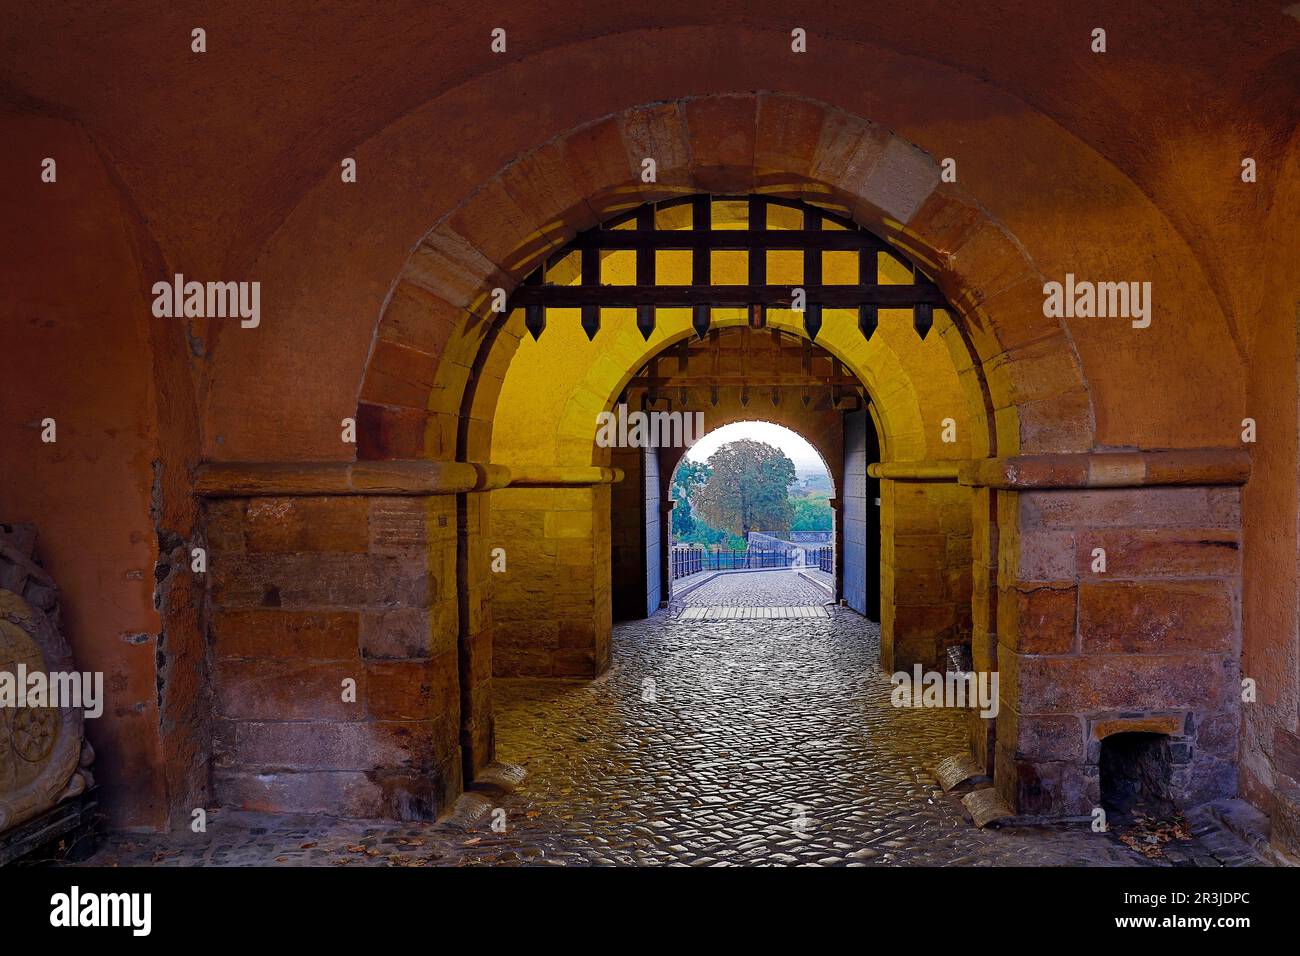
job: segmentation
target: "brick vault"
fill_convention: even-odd
[[[559,26],[520,8],[509,54],[497,59],[460,24],[426,24],[397,39],[381,23],[324,13],[309,45],[285,13],[244,9],[268,40],[235,69],[219,43],[166,86],[121,69],[175,24],[101,34],[92,17],[63,31],[81,69],[15,52],[5,77],[5,193],[18,228],[5,240],[4,401],[3,519],[36,523],[46,566],[62,588],[69,643],[81,666],[106,672],[115,700],[89,731],[115,823],[167,830],[204,805],[422,820],[441,815],[496,757],[493,681],[521,676],[595,679],[609,668],[614,617],[645,617],[666,594],[665,487],[679,453],[635,454],[595,442],[596,416],[617,406],[702,412],[711,425],[764,416],[806,434],[830,462],[837,486],[836,587],[851,607],[878,614],[884,668],[942,668],[951,648],[969,646],[973,668],[1001,675],[997,717],[963,716],[969,753],[1018,815],[1084,816],[1103,799],[1104,770],[1147,759],[1128,745],[1154,739],[1174,799],[1185,804],[1241,795],[1272,817],[1275,844],[1293,848],[1300,765],[1297,605],[1296,322],[1300,150],[1295,143],[1294,46],[1205,8],[1218,34],[1165,24],[1184,70],[1043,48],[1044,15],[1027,7],[1014,29],[950,11],[933,30],[893,14],[816,13],[807,26],[828,48],[793,72],[780,5],[762,4],[740,25],[670,2],[656,31],[612,9]],[[211,317],[155,318],[149,289],[176,276],[261,283],[260,324]],[[1044,308],[1044,287],[1065,280],[1149,283],[1150,322]],[[262,62],[302,75],[289,102],[256,82]],[[359,76],[319,65],[319,50],[386,66]],[[156,122],[202,103],[198,140]],[[991,65],[969,39],[994,38],[1024,55]],[[15,37],[49,29],[40,11],[15,16]],[[436,78],[429,77],[428,44],[450,50]],[[811,311],[775,287],[818,290]],[[58,420],[58,445],[43,446],[36,422]],[[58,156],[57,189],[30,174]],[[1114,115],[1093,108],[1095,89],[1110,89]],[[782,230],[809,243],[783,259]],[[1231,54],[1244,76],[1225,78],[1217,64]],[[709,236],[744,232],[740,247]]]

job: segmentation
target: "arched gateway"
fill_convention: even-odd
[[[355,507],[369,514],[368,577],[348,580],[363,632],[396,656],[369,661],[371,716],[427,742],[421,768],[377,766],[357,792],[369,812],[433,814],[493,758],[492,659],[566,676],[596,676],[609,661],[613,495],[630,469],[594,442],[596,419],[630,389],[649,401],[673,400],[653,365],[673,364],[684,343],[768,338],[776,356],[815,345],[828,367],[811,373],[868,401],[881,449],[868,474],[880,483],[882,656],[886,667],[941,667],[949,646],[969,643],[975,670],[1002,675],[997,719],[971,716],[973,753],[1017,812],[1084,813],[1098,801],[1097,750],[1106,734],[1177,725],[1173,790],[1187,800],[1231,793],[1235,785],[1240,567],[1194,544],[1239,536],[1238,487],[1248,474],[1244,454],[1225,449],[1115,452],[1094,447],[1091,396],[1067,328],[1042,312],[1041,276],[1019,243],[957,187],[941,183],[932,158],[872,124],[808,99],[765,94],[695,98],[628,110],[563,135],[514,161],[426,234],[395,281],[376,330],[359,396],[357,461],[291,469],[213,463],[199,477],[214,527],[244,527],[272,509],[281,523]],[[219,797],[293,810],[327,768],[279,771],[270,790],[259,765],[234,755],[216,776]],[[227,621],[267,600],[265,560],[254,578],[218,574],[212,605]],[[1176,581],[1144,557],[1152,547],[1190,547],[1194,553]],[[336,592],[294,591],[298,610],[328,609]],[[1093,578],[1088,558],[1100,546],[1113,556],[1107,578]],[[1208,617],[1215,627],[1191,638],[1172,622]],[[646,151],[658,154],[659,184],[638,178]],[[243,680],[235,668],[217,670],[218,694]],[[500,578],[490,569],[496,547],[512,556]],[[726,124],[744,146],[714,134]],[[227,715],[234,730],[255,715]],[[512,309],[493,311],[503,291]],[[276,720],[259,713],[259,734]],[[745,390],[743,374],[724,387]]]

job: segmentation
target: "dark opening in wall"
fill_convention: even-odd
[[[1171,754],[1168,736],[1160,733],[1122,732],[1106,737],[1102,742],[1099,762],[1101,803],[1109,818],[1123,820],[1130,819],[1137,810],[1159,818],[1171,814],[1175,808],[1170,796]]]

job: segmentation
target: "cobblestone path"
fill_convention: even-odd
[[[832,598],[827,590],[811,582],[792,569],[748,572],[724,572],[674,602],[687,606],[724,606],[771,607],[827,604]]]
[[[961,750],[964,734],[956,712],[896,709],[889,704],[889,682],[876,666],[878,631],[854,613],[836,608],[829,619],[681,623],[666,613],[615,628],[613,668],[594,682],[503,680],[497,686],[498,757],[526,768],[529,776],[515,793],[465,797],[457,823],[403,824],[212,813],[207,835],[118,836],[92,863],[343,865],[622,864],[714,865],[761,864],[859,865],[1150,864],[1110,835],[1075,826],[977,830],[965,820],[961,806],[939,790],[930,771],[938,759]],[[1218,863],[1201,842],[1192,839],[1156,863]],[[504,810],[505,831],[492,830],[493,809]]]

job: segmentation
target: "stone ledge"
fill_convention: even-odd
[[[387,461],[295,462],[209,462],[198,465],[195,476],[195,495],[208,498],[329,495],[418,496],[448,495],[506,487],[512,478],[509,469],[497,464],[412,460]]]
[[[873,478],[898,481],[933,482],[955,482],[968,486],[1007,490],[1117,488],[1169,486],[1243,486],[1251,474],[1251,455],[1243,448],[1198,448],[1160,451],[1138,452],[1066,453],[979,459],[879,462],[868,464],[868,474]]]
[[[1227,798],[1192,807],[1186,814],[1195,834],[1203,841],[1217,858],[1235,857],[1229,865],[1266,865],[1295,866],[1297,861],[1297,856],[1288,857],[1282,848],[1270,842],[1270,821],[1267,814],[1242,799]]]
[[[869,464],[867,470],[870,477],[878,479],[912,481],[940,481],[957,482],[959,469],[963,462],[954,460],[949,461],[881,462]]]
[[[1272,804],[1269,815],[1271,823],[1269,838],[1269,845],[1280,859],[1291,865],[1300,864],[1300,790],[1284,787],[1280,787],[1274,790]]]
[[[1252,471],[1249,453],[1240,448],[1197,448],[1166,451],[1050,454],[976,460],[962,463],[958,480],[965,485],[1011,490],[1043,488],[1071,489],[1195,485],[1244,485]]]
[[[510,467],[508,487],[578,487],[621,482],[625,476],[623,469],[610,467],[588,466],[524,466]]]

